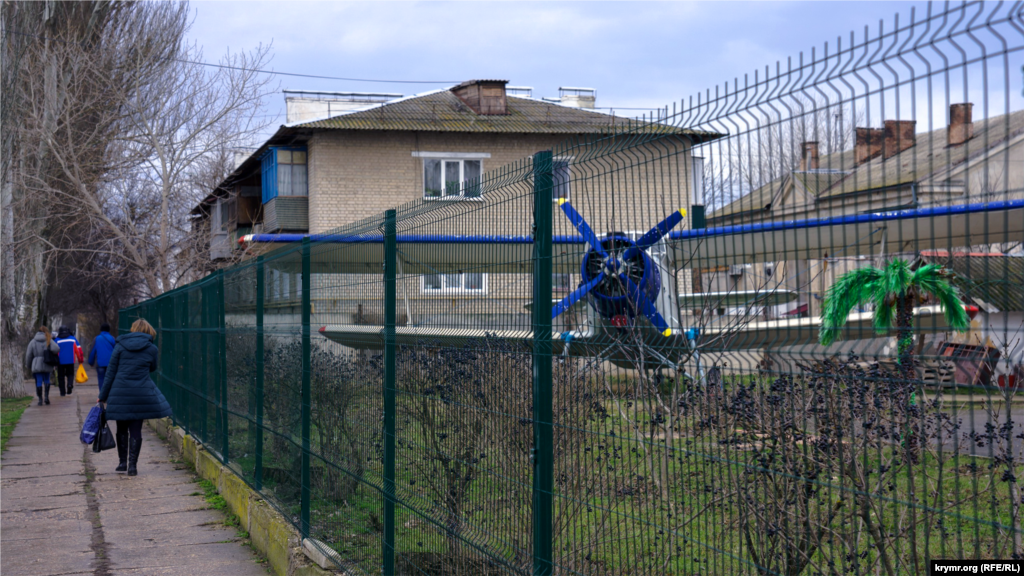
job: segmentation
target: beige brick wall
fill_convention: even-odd
[[[414,157],[412,152],[439,152],[490,153],[483,163],[485,182],[502,169],[532,156],[537,150],[554,149],[572,157],[572,201],[598,231],[646,229],[678,208],[689,206],[688,143],[670,138],[647,142],[642,146],[608,140],[589,145],[583,139],[580,145],[566,149],[566,135],[490,134],[350,131],[325,131],[316,133],[309,142],[310,233],[322,233],[423,197],[423,158]],[[463,206],[446,209],[475,222],[487,222],[478,232],[492,234],[519,233],[508,228],[512,220],[529,220],[528,183],[508,186],[483,206],[478,202],[457,202]],[[510,205],[513,196],[522,200]],[[571,232],[556,229],[556,234]],[[437,201],[451,206],[451,201]]]
[[[414,157],[412,152],[490,153],[483,161],[485,189],[504,169],[503,187],[491,186],[480,201],[430,201],[439,209],[413,222],[400,223],[400,234],[475,234],[530,235],[532,224],[532,196],[528,169],[508,170],[508,166],[522,161],[540,150],[554,149],[556,157],[571,156],[571,200],[600,236],[609,231],[646,231],[673,211],[689,205],[690,185],[688,142],[673,138],[658,139],[637,147],[636,141],[579,141],[576,146],[567,146],[565,135],[537,135],[334,131],[316,133],[309,142],[310,232],[323,233],[423,197],[423,158]],[[403,282],[400,309],[408,296],[416,320],[436,314],[519,314],[531,291],[530,276],[522,274],[489,274],[487,294],[434,297],[422,294],[418,277]],[[351,313],[365,297],[367,303],[378,295],[365,292],[374,280],[358,276],[352,276],[315,291],[314,298],[323,301],[323,313]],[[556,235],[576,235],[567,218],[556,207],[554,217]],[[690,292],[688,271],[679,271],[680,292]],[[556,246],[562,250],[583,250],[582,246]],[[572,287],[579,283],[579,275],[574,269]],[[689,218],[674,229],[689,228]],[[438,272],[458,272],[456,267]]]
[[[348,131],[325,131],[316,133],[309,142],[310,233],[320,233],[363,218],[372,216],[423,196],[423,159],[411,155],[415,151],[488,153],[492,156],[483,160],[484,173],[531,156],[538,151],[552,148],[566,139],[564,135],[485,134]]]

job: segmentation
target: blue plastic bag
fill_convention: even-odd
[[[92,407],[85,419],[80,437],[82,444],[92,444],[100,428],[102,422],[104,409],[98,404]]]

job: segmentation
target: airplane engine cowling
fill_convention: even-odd
[[[584,284],[590,282],[603,272],[606,277],[589,292],[590,301],[600,315],[615,322],[617,318],[624,318],[630,326],[634,324],[636,316],[643,314],[642,307],[627,292],[626,284],[621,277],[624,274],[637,285],[650,302],[655,302],[661,287],[661,276],[658,265],[642,250],[628,250],[635,247],[636,243],[623,234],[613,233],[600,242],[608,258],[594,250],[589,251],[582,260],[581,273]]]

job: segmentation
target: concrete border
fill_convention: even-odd
[[[174,426],[170,418],[147,420],[150,427],[168,443],[187,462],[191,463],[199,476],[213,483],[233,513],[239,517],[241,527],[248,531],[253,547],[265,556],[274,572],[279,576],[329,576],[344,575],[345,572],[324,569],[311,563],[299,533],[292,525],[230,469],[224,466],[199,443],[179,427]]]

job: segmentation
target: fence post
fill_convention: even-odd
[[[227,394],[227,349],[226,326],[226,271],[221,269],[218,284],[218,297],[215,301],[218,307],[217,314],[218,327],[217,338],[218,359],[217,359],[219,379],[218,381],[220,402],[221,440],[221,452],[223,464],[229,464],[229,428]]]
[[[256,405],[256,424],[254,486],[257,491],[262,490],[263,444],[263,414],[264,402],[263,398],[264,382],[264,311],[265,273],[263,257],[258,255],[256,269],[256,379],[255,383],[256,389],[255,397]]]
[[[534,180],[533,322],[533,433],[534,437],[533,460],[533,576],[550,576],[553,571],[552,536],[553,506],[553,443],[552,350],[552,212],[553,160],[551,150],[535,153],[533,160]]]
[[[310,456],[311,416],[311,348],[310,326],[311,318],[311,246],[309,236],[304,236],[302,243],[302,357],[301,409],[302,443],[301,466],[301,533],[303,537],[308,537],[310,530]]]
[[[393,576],[395,572],[394,561],[395,521],[395,480],[396,378],[396,318],[397,296],[396,280],[397,274],[397,237],[396,210],[388,210],[385,214],[384,243],[384,431],[384,507],[383,574],[387,576]]]
[[[210,295],[211,289],[210,284],[212,280],[208,280],[200,290],[201,301],[200,305],[201,315],[198,333],[202,343],[203,353],[203,360],[202,365],[216,367],[212,362],[210,336],[209,329],[212,325],[210,305],[211,299]],[[215,445],[211,440],[208,428],[210,396],[211,388],[210,384],[211,375],[209,370],[204,370],[201,378],[202,386],[202,391],[198,401],[201,408],[200,439],[203,444]]]

